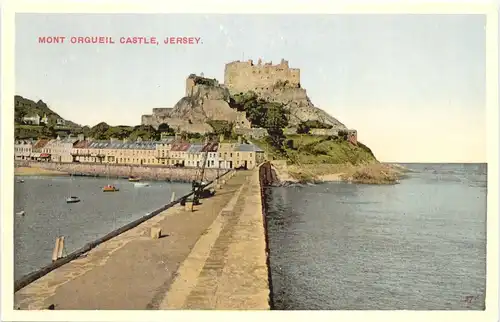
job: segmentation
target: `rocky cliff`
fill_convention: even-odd
[[[142,124],[151,125],[156,128],[162,123],[166,123],[175,129],[182,131],[204,133],[212,131],[212,127],[206,123],[212,120],[222,120],[235,124],[235,127],[250,128],[250,123],[246,120],[245,113],[236,110],[230,107],[229,103],[230,99],[230,94],[227,88],[217,83],[213,84],[193,83],[189,88],[188,95],[180,99],[173,108],[153,109],[153,115],[144,115],[142,118]],[[204,78],[197,77],[196,80],[204,80]],[[190,76],[189,80],[195,77]]]
[[[267,91],[261,91],[257,94],[266,100],[285,104],[290,111],[290,118],[289,123],[292,127],[297,125],[303,121],[311,121],[316,120],[332,126],[337,129],[347,129],[346,126],[335,118],[313,104],[309,98],[305,89],[297,87],[277,86]]]
[[[300,70],[296,69],[287,72],[289,62],[282,60],[282,63],[277,65],[267,64],[254,66],[252,62],[247,63],[235,62],[226,65],[225,78],[224,84],[220,84],[217,80],[198,76],[191,74],[186,80],[186,95],[179,100],[173,108],[153,109],[153,115],[142,115],[142,125],[151,125],[156,128],[162,123],[166,123],[177,130],[182,131],[204,133],[212,131],[212,128],[206,123],[215,120],[227,121],[234,124],[236,129],[250,129],[252,124],[247,120],[245,112],[236,110],[231,104],[232,98],[236,95],[240,95],[247,91],[251,91],[257,94],[260,100],[283,104],[290,112],[289,126],[294,127],[303,121],[312,121],[316,120],[331,126],[335,129],[343,130],[348,128],[335,118],[313,104],[309,98],[305,89],[300,87]]]

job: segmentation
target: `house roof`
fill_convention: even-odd
[[[57,140],[55,139],[50,139],[45,145],[45,147],[51,147],[56,145]]]
[[[73,146],[75,148],[88,148],[91,142],[87,140],[80,140],[76,142],[75,142]]]
[[[171,143],[175,140],[175,137],[164,137],[166,138],[162,138],[159,142],[160,142],[164,144]]]
[[[234,149],[235,151],[240,152],[265,152],[257,146],[253,144],[237,144]]]
[[[17,140],[16,139],[15,144],[33,144],[33,140],[29,139],[22,139],[21,140]]]
[[[156,145],[161,142],[152,141],[130,142],[114,141],[116,142],[106,141],[94,141],[89,144],[88,148],[99,149],[123,149],[146,150],[156,150]]]
[[[201,152],[204,146],[200,144],[193,144],[188,148],[187,152],[190,153],[197,153]]]
[[[202,148],[201,152],[217,152],[218,150],[218,143],[216,142],[211,142],[213,143],[209,143],[203,146],[203,150]]]
[[[49,141],[48,139],[41,139],[39,140],[34,144],[33,149],[37,149],[45,147]]]
[[[180,142],[175,142],[177,143],[173,143],[172,146],[171,151],[175,151],[184,152],[188,150],[191,145],[190,143],[184,142],[178,143]]]
[[[78,138],[74,137],[66,137],[61,139],[60,138],[59,143],[69,143],[73,144],[78,141]]]

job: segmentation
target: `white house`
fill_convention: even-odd
[[[202,152],[203,153],[208,153],[206,163],[206,167],[209,168],[218,168],[219,166],[218,144],[219,143],[208,143],[203,147]]]
[[[16,140],[14,146],[14,156],[15,160],[30,160],[32,151],[33,143],[31,140]]]
[[[201,167],[202,165],[203,157],[201,152],[204,146],[200,144],[194,144],[190,145],[186,152],[185,157],[185,166],[192,167]]]
[[[25,124],[38,125],[40,124],[40,116],[37,114],[30,114],[32,115],[28,115],[24,117],[23,116],[23,121]]]
[[[78,142],[78,138],[69,136],[69,137],[62,139],[58,136],[56,140],[52,140],[49,144],[51,149],[51,162],[58,162],[69,163],[73,161],[72,151],[74,143]]]

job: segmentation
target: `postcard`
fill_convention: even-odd
[[[13,182],[13,203],[8,213],[13,229],[13,276],[12,313],[77,310],[171,310],[384,311],[444,311],[453,315],[465,311],[479,318],[495,310],[490,294],[490,250],[490,219],[497,183],[498,159],[492,159],[491,133],[497,133],[498,119],[489,122],[487,50],[489,14],[328,13],[300,14],[222,13],[14,12],[13,93],[2,91],[3,100],[10,102],[13,152],[8,161],[14,168]]]

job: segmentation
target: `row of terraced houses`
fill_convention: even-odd
[[[243,143],[241,139],[231,142],[224,141],[201,144],[193,144],[174,137],[168,137],[158,141],[139,141],[130,142],[126,140],[111,140],[103,141],[86,139],[81,135],[77,137],[31,140],[16,140],[14,148],[15,160],[68,163],[74,162],[87,163],[105,163],[129,165],[158,166],[174,166],[201,167],[205,157],[206,161],[205,166],[211,168],[229,169],[243,167],[251,169],[265,160],[264,151],[253,144]]]

